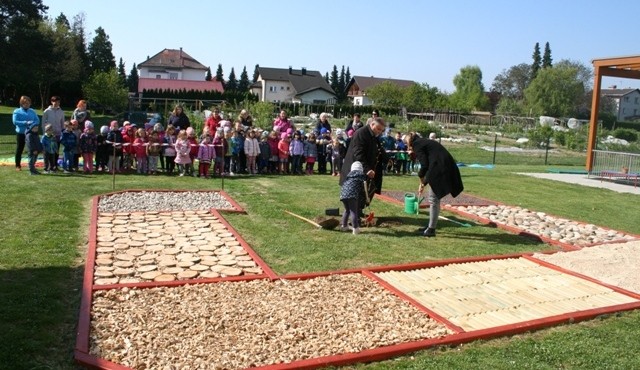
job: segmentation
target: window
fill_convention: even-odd
[[[178,78],[178,73],[170,73],[169,75],[169,79],[173,80],[177,80]]]
[[[287,91],[290,91],[290,87],[288,85],[286,88]],[[637,98],[636,97],[636,99],[637,99]]]
[[[162,76],[159,74],[157,74],[156,77],[156,79],[162,79]]]
[[[636,105],[639,103],[639,98],[637,97],[635,97],[634,102]]]
[[[281,86],[280,89],[281,91],[284,90],[284,86]]]
[[[624,101],[627,102],[629,102],[629,98],[627,95],[625,98],[624,96]]]
[[[274,86],[270,86],[269,88],[269,92],[275,92],[276,90]]]

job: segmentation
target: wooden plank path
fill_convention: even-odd
[[[408,271],[392,271],[376,273],[377,276],[426,307],[467,331],[478,330],[529,321],[557,315],[629,303],[637,302],[637,300],[598,284],[542,266],[524,258],[513,258],[455,264]]]

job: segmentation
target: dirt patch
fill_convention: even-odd
[[[608,284],[614,285],[624,289],[640,293],[640,241],[615,244],[605,244],[597,246],[585,248],[577,251],[565,252],[560,252],[549,255],[543,254],[535,254],[534,257],[539,259],[564,268],[596,279]]]
[[[500,203],[490,200],[481,198],[463,193],[454,198],[450,194],[441,199],[441,205],[462,206],[469,206],[492,205],[497,205]],[[382,195],[398,202],[404,204],[405,195],[408,192],[398,191],[382,191]],[[429,202],[425,194],[423,201],[420,204],[421,208],[429,205]]]

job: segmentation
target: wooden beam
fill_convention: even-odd
[[[621,67],[627,65],[637,64],[640,63],[640,56],[630,56],[628,57],[619,57],[600,59],[594,59],[592,62],[595,67],[607,67],[616,66]]]
[[[602,67],[601,70],[601,75],[604,76],[618,77],[625,78],[636,79],[640,79],[640,71],[636,70],[632,70],[612,68],[606,68]]]
[[[589,134],[587,144],[586,171],[590,172],[593,167],[593,152],[596,148],[597,132],[597,126],[599,110],[599,106],[601,91],[601,81],[602,77],[601,73],[604,68],[600,67],[594,67],[594,82],[592,98],[591,114],[589,128]]]

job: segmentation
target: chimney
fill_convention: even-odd
[[[181,66],[185,67],[184,66],[183,51],[181,46],[180,48],[179,58],[180,60]]]
[[[301,69],[301,73],[302,75],[306,75],[306,67],[302,67]]]
[[[289,66],[288,72],[291,76],[292,72],[292,66]]]

